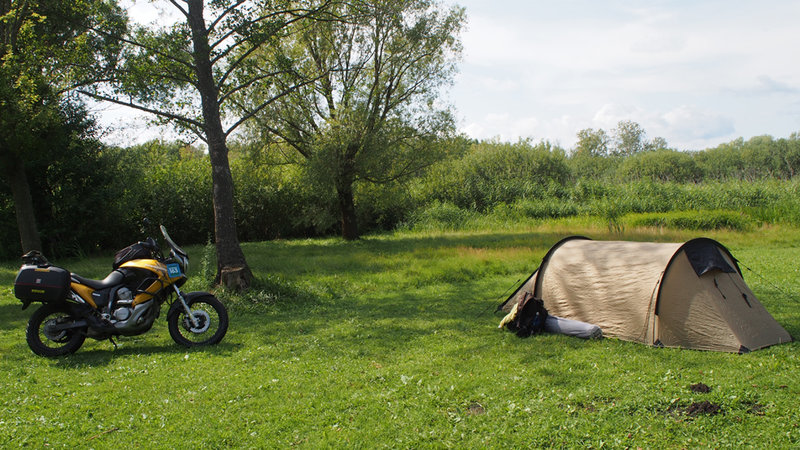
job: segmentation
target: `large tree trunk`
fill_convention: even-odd
[[[337,192],[339,205],[341,216],[342,238],[346,240],[357,240],[359,237],[352,185],[351,185],[337,187]]]
[[[341,218],[342,238],[346,240],[355,240],[359,239],[359,234],[354,201],[353,188],[355,173],[354,161],[350,155],[355,153],[355,147],[351,145],[340,164],[335,182]]]
[[[7,156],[10,160],[6,166],[6,175],[13,197],[17,222],[22,250],[23,254],[32,250],[42,250],[41,240],[37,228],[32,197],[23,162],[16,154],[11,154]]]
[[[247,263],[238,240],[234,212],[233,180],[230,169],[225,134],[222,127],[217,88],[214,81],[206,26],[203,15],[203,0],[188,0],[189,25],[192,31],[193,51],[200,95],[206,135],[212,169],[213,200],[214,210],[215,236],[218,264],[217,282],[237,290],[243,290],[249,287],[253,279],[253,275]]]

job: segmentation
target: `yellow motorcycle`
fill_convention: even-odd
[[[140,335],[151,329],[165,302],[170,304],[166,318],[170,335],[176,343],[188,347],[218,344],[226,334],[229,321],[226,307],[209,292],[181,292],[180,287],[187,281],[188,254],[176,245],[163,225],[159,227],[170,252],[166,258],[153,238],[148,238],[117,252],[110,274],[102,280],[85,278],[49,263],[40,252],[30,252],[23,256],[23,263],[14,282],[14,295],[22,301],[23,311],[33,302],[44,303],[31,315],[26,332],[26,340],[32,351],[41,356],[53,357],[75,353],[88,337],[98,340],[110,340],[116,346],[113,337]]]

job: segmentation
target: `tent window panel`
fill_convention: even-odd
[[[721,252],[718,246],[704,239],[699,239],[689,243],[684,247],[684,251],[692,267],[697,275],[701,276],[713,270],[718,270],[727,273],[735,273],[736,269],[728,262]]]

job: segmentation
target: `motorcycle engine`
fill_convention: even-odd
[[[133,297],[131,290],[126,287],[122,287],[117,290],[117,304],[124,305],[129,305],[132,303]]]
[[[133,294],[129,288],[121,287],[117,292],[117,301],[113,303],[116,307],[111,315],[117,320],[121,322],[128,320],[133,313],[133,308],[131,308],[133,301]]]
[[[158,303],[153,300],[133,306],[133,294],[129,288],[125,287],[120,287],[117,291],[113,310],[110,314],[117,332],[122,335],[135,335],[140,334],[148,330],[152,325],[156,317],[158,317],[160,308]]]
[[[119,321],[124,321],[131,317],[132,311],[132,309],[128,307],[121,307],[114,310],[113,315],[114,318]]]
[[[118,307],[113,312],[113,317],[119,321],[124,321],[130,318],[133,311],[130,306],[132,303],[133,298],[132,293],[127,287],[122,287],[117,292],[117,300],[114,304]]]

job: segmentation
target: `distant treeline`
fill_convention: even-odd
[[[762,221],[800,223],[800,187],[795,176],[800,166],[800,136],[796,133],[785,139],[762,136],[747,140],[739,139],[704,151],[685,152],[649,145],[632,152],[565,150],[550,143],[525,140],[514,143],[459,138],[441,144],[439,161],[417,176],[386,184],[357,183],[355,196],[360,227],[364,232],[421,226],[432,219],[457,222],[468,214],[498,214],[541,219],[578,215],[596,215],[612,219],[622,214],[695,210],[740,211]],[[46,254],[56,257],[116,249],[142,238],[140,224],[143,217],[165,225],[180,244],[204,243],[212,239],[211,170],[207,155],[198,149],[175,142],[152,142],[128,148],[106,148],[97,143],[74,149],[65,157],[41,162],[31,183]],[[335,235],[340,227],[334,189],[318,181],[305,166],[292,164],[264,149],[232,145],[231,163],[235,184],[236,217],[241,241]],[[4,186],[0,192],[0,258],[17,258],[20,249],[12,197]]]

